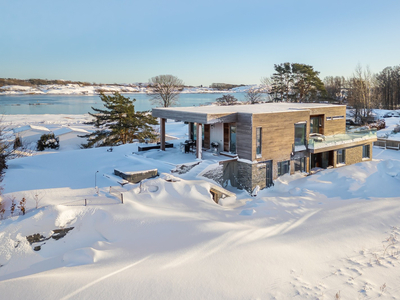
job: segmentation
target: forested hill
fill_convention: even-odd
[[[96,85],[95,84],[95,83],[84,82],[78,81],[58,80],[36,79],[26,79],[4,78],[0,78],[0,87],[5,86],[11,85],[26,86],[50,85],[53,84],[61,85],[74,84],[78,84],[84,86]]]

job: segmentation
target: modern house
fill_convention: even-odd
[[[224,175],[228,176],[232,185],[252,191],[257,185],[261,188],[270,187],[276,178],[287,173],[306,172],[320,168],[335,168],[372,159],[372,144],[376,139],[376,132],[368,130],[361,130],[350,132],[346,131],[346,106],[309,103],[270,103],[268,104],[221,106],[158,108],[152,110],[153,116],[160,118],[161,149],[165,151],[165,119],[181,120],[189,123],[189,135],[191,139],[196,141],[196,154],[198,158],[202,158],[202,151],[210,149],[212,144],[218,143],[218,150],[220,154],[232,157],[224,163]]]

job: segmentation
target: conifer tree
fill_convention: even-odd
[[[275,71],[271,78],[272,83],[271,92],[274,101],[299,102],[308,102],[314,100],[319,96],[324,96],[326,92],[323,81],[318,76],[319,72],[314,70],[312,66],[303,64],[293,63],[285,63],[278,65],[274,65]]]
[[[136,140],[142,141],[148,138],[152,139],[156,138],[150,125],[158,125],[158,121],[147,112],[136,112],[134,106],[135,99],[131,100],[128,98],[121,95],[117,92],[112,95],[106,95],[101,92],[100,97],[103,102],[105,109],[100,109],[92,107],[94,113],[89,113],[94,119],[86,124],[94,125],[97,130],[89,134],[81,136],[80,137],[89,139],[87,143],[82,145],[83,148],[106,146],[113,146],[123,144],[130,143]]]

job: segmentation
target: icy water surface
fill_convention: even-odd
[[[0,95],[0,114],[84,114],[92,111],[91,107],[102,108],[102,103],[98,95],[26,95]],[[196,106],[203,105],[216,101],[214,100],[223,94],[181,94],[179,98],[179,102],[178,106]],[[137,111],[145,111],[155,107],[149,100],[149,97],[145,94],[122,94],[126,97],[137,100],[134,104]],[[244,93],[235,93],[234,96],[239,100],[244,100]]]

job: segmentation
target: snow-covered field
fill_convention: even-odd
[[[236,199],[225,199],[222,206],[214,203],[209,192],[212,181],[200,175],[217,167],[222,157],[205,152],[204,160],[185,174],[170,173],[179,165],[197,162],[194,155],[181,153],[178,146],[163,152],[155,150],[137,154],[137,143],[113,148],[111,153],[105,148],[73,150],[69,147],[39,155],[11,160],[3,182],[3,197],[7,210],[13,197],[18,202],[25,196],[29,212],[0,221],[0,299],[336,299],[400,299],[400,152],[374,147],[372,161],[320,172],[311,176],[297,175],[279,177],[274,187],[260,191],[255,198],[245,192],[229,188],[238,195]],[[87,116],[7,116],[6,122],[19,126],[33,124],[55,128],[68,125],[83,128]],[[137,184],[118,185],[119,178],[113,175],[113,170],[135,171],[157,168],[162,176]],[[25,237],[38,233],[47,238],[52,235],[52,230],[73,227],[61,240],[50,239],[30,245]],[[177,145],[186,138],[187,126],[178,122],[167,122],[167,134],[179,138],[173,142]],[[35,209],[35,198],[40,199],[39,209]],[[40,244],[41,251],[32,250]]]

